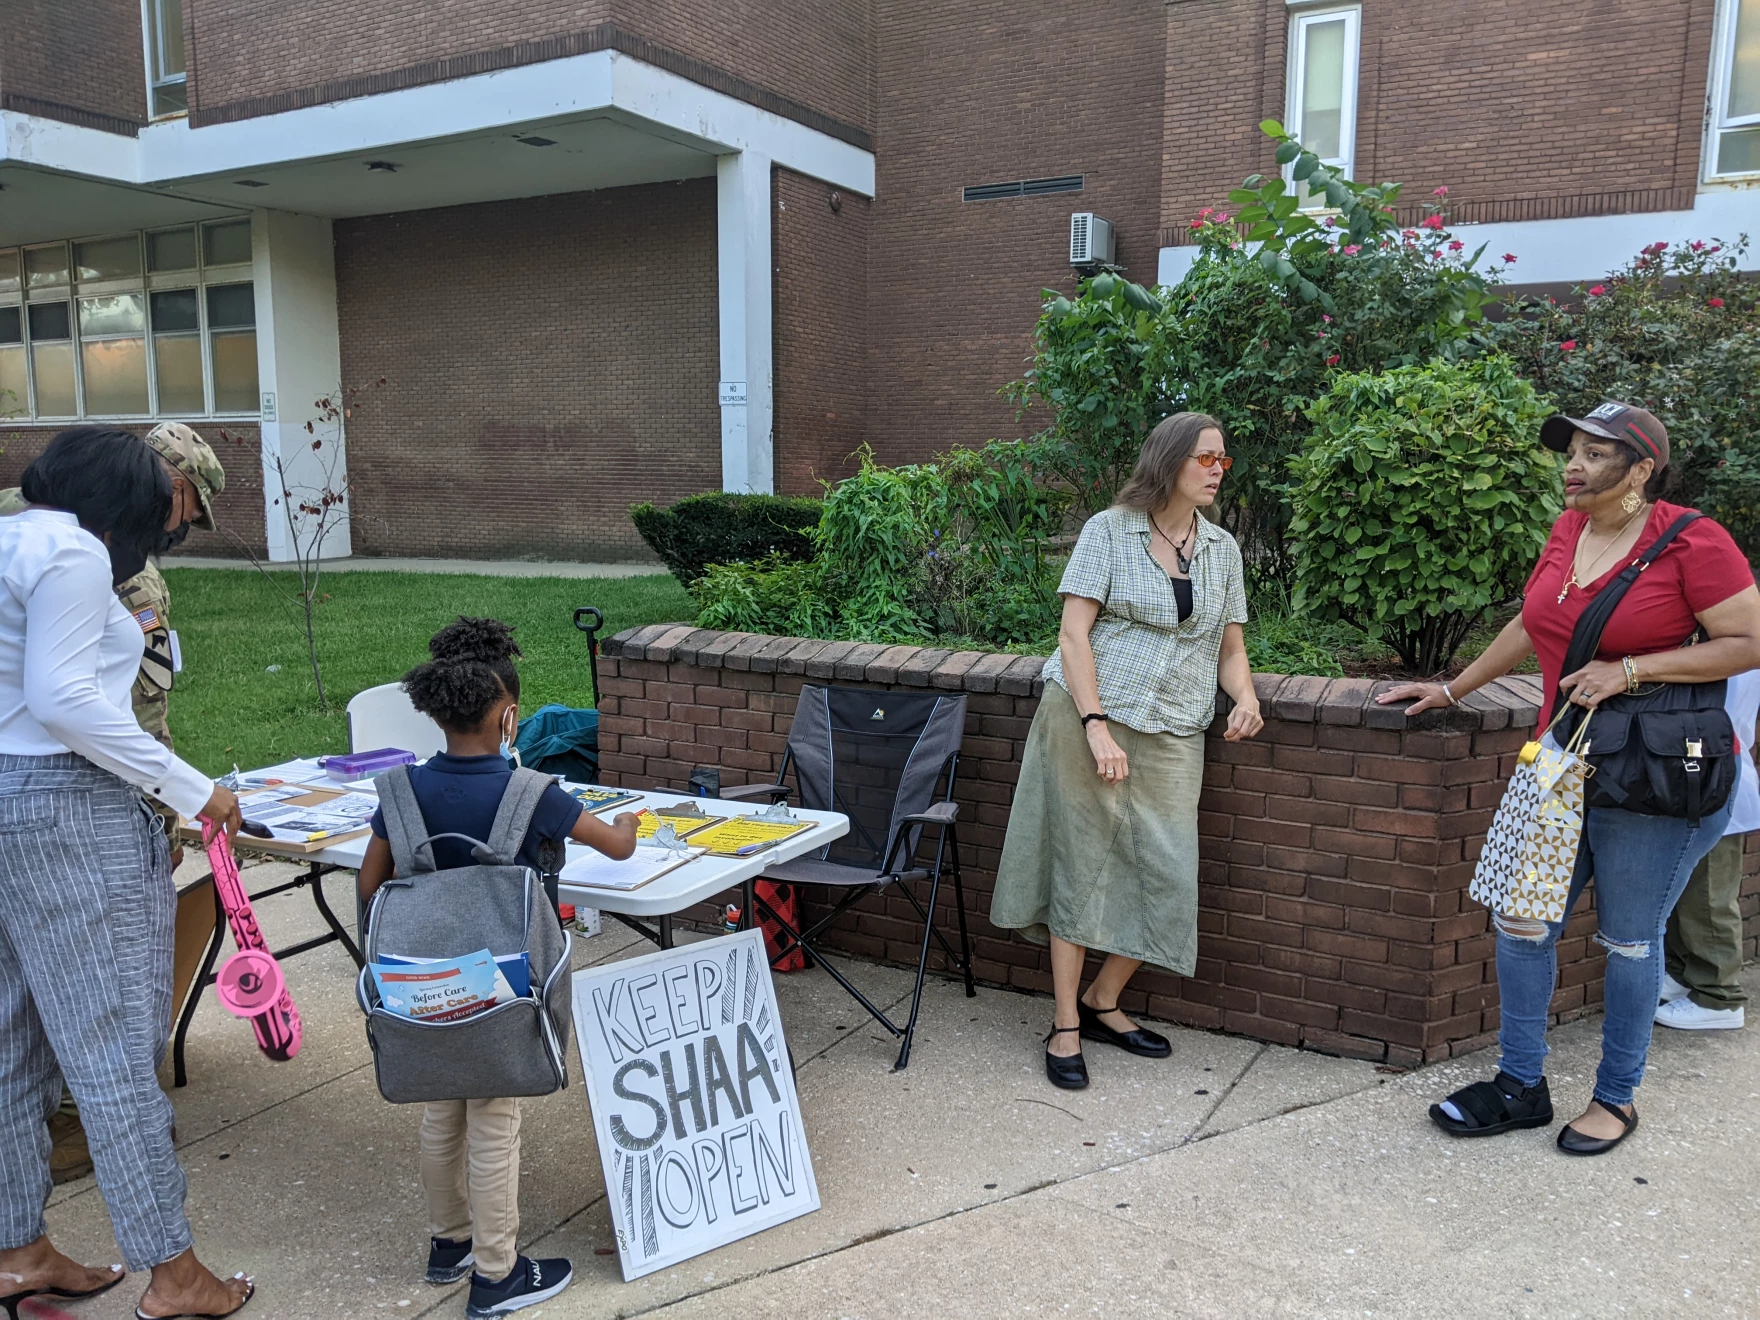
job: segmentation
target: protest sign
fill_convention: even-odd
[[[629,1281],[815,1210],[819,1200],[761,931],[754,929],[574,973],[574,1017],[623,1275]]]

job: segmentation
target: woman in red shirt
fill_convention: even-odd
[[[1450,682],[1401,684],[1378,701],[1412,701],[1405,714],[1449,706],[1535,653],[1540,661],[1546,693],[1539,727],[1549,726],[1557,694],[1589,709],[1626,690],[1632,668],[1641,682],[1707,682],[1760,666],[1760,594],[1746,559],[1722,526],[1704,517],[1683,529],[1630,588],[1605,627],[1596,659],[1570,675],[1561,673],[1572,631],[1587,605],[1687,510],[1659,499],[1671,482],[1667,431],[1649,412],[1625,403],[1607,401],[1582,418],[1552,417],[1542,427],[1542,444],[1569,455],[1564,470],[1565,506],[1526,585],[1523,608],[1482,655]],[[1602,1057],[1590,1105],[1558,1135],[1561,1151],[1597,1155],[1617,1145],[1637,1124],[1633,1092],[1642,1078],[1660,989],[1664,924],[1698,860],[1721,836],[1731,806],[1697,822],[1597,806],[1587,812],[1565,917],[1592,876],[1597,890],[1598,941],[1608,949]],[[1553,1113],[1543,1069],[1546,1025],[1556,982],[1556,943],[1564,924],[1494,914],[1501,1007],[1499,1072],[1492,1082],[1475,1083],[1431,1107],[1431,1117],[1452,1135],[1479,1136],[1551,1124]],[[1711,640],[1685,647],[1700,626]]]

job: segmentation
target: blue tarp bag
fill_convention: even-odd
[[[580,783],[597,783],[599,768],[597,733],[600,713],[594,709],[578,709],[551,703],[540,708],[520,724],[515,745],[519,751],[521,765]]]

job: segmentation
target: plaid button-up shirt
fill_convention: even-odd
[[[1097,600],[1102,608],[1090,635],[1102,708],[1106,716],[1140,732],[1191,735],[1204,731],[1214,718],[1218,668],[1224,625],[1248,622],[1243,563],[1238,545],[1225,529],[1199,517],[1197,543],[1190,566],[1194,606],[1189,619],[1179,622],[1177,601],[1168,574],[1150,553],[1151,524],[1146,513],[1116,506],[1092,516],[1084,526],[1060,584],[1059,593]],[[1068,689],[1060,649],[1047,662],[1043,677]]]

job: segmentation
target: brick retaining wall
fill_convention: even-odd
[[[1536,722],[1540,681],[1520,676],[1498,680],[1452,709],[1412,720],[1369,700],[1388,683],[1263,674],[1255,679],[1267,726],[1253,742],[1209,740],[1200,819],[1199,964],[1190,979],[1148,968],[1134,980],[1123,1006],[1161,1019],[1407,1067],[1490,1044],[1498,1019],[1493,947],[1486,911],[1466,895],[1474,861],[1519,748]],[[976,973],[983,981],[1043,993],[1051,989],[1047,954],[985,920],[1025,737],[1042,689],[1040,658],[716,632],[683,625],[656,625],[623,633],[606,642],[600,668],[601,762],[607,784],[683,787],[697,765],[719,765],[728,783],[768,781],[778,769],[798,691],[806,681],[873,688],[933,688],[967,693],[968,713],[957,793]],[[903,897],[881,897],[844,922],[833,945],[872,958],[913,965],[921,929]],[[1584,904],[1560,944],[1560,985],[1552,1009],[1562,1021],[1599,1006],[1603,965],[1591,902]],[[1748,956],[1760,941],[1760,851],[1750,847],[1744,897]]]

